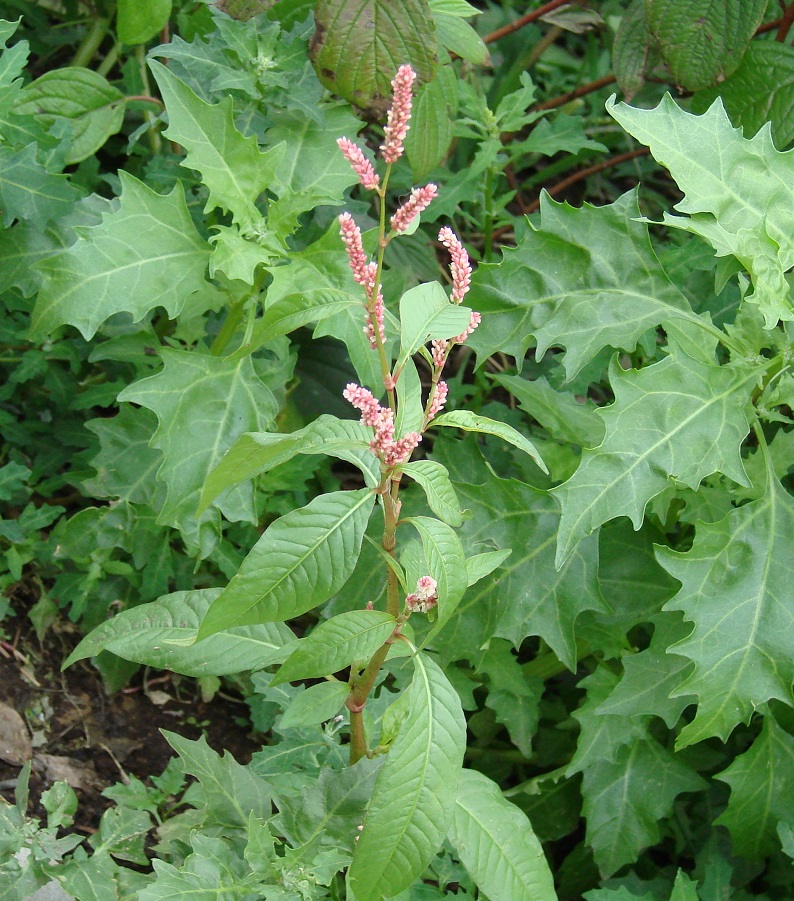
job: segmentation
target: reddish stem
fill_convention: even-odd
[[[616,156],[581,170],[562,180],[546,190],[552,196],[564,190],[573,184],[601,171],[632,159],[649,153],[649,148],[643,147]],[[526,213],[534,213],[539,209],[540,199],[538,198],[528,205]]]
[[[515,32],[527,25],[558,8],[562,6],[571,4],[571,0],[550,0],[547,3],[485,36],[482,41],[486,44],[491,43],[507,35]]]
[[[794,2],[792,2],[786,10],[781,20],[775,39],[778,42],[784,42],[788,35],[789,30],[794,22]]]
[[[616,77],[611,74],[585,84],[565,94],[554,97],[535,105],[534,110],[542,110],[553,109],[564,105],[570,101],[596,91],[601,88],[616,82]]]

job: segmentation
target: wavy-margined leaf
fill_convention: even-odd
[[[551,901],[557,897],[552,876],[541,846],[526,815],[517,807],[504,798],[497,784],[476,770],[463,769],[460,775],[449,837],[462,862],[481,890],[493,901]]]
[[[450,621],[435,641],[446,657],[477,659],[493,636],[507,638],[517,647],[528,635],[538,635],[546,641],[565,665],[575,670],[577,657],[575,634],[576,619],[585,610],[610,611],[600,593],[598,582],[598,542],[595,535],[584,540],[558,572],[555,568],[554,551],[561,515],[555,499],[545,492],[516,480],[495,478],[481,457],[469,463],[459,452],[445,452],[437,456],[449,469],[458,495],[463,505],[472,511],[472,517],[463,524],[460,534],[466,547],[495,546],[513,550],[502,567],[470,588]]]
[[[537,464],[543,472],[548,472],[547,468],[535,446],[524,436],[510,425],[472,412],[468,410],[462,409],[442,414],[433,420],[433,426],[452,427],[467,431],[493,435],[500,438],[528,454]]]
[[[199,640],[227,627],[283,620],[297,616],[323,602],[342,587],[355,567],[368,521],[376,497],[369,488],[355,491],[341,491],[321,495],[304,507],[290,512],[274,522],[247,555],[238,573],[210,608],[199,630]]]
[[[482,323],[468,340],[481,360],[500,350],[522,361],[534,335],[538,359],[552,345],[565,347],[565,370],[570,379],[603,348],[609,346],[632,351],[641,334],[667,320],[682,318],[702,325],[685,298],[667,276],[651,245],[646,224],[635,221],[641,216],[636,192],[629,192],[610,205],[595,208],[587,204],[577,209],[541,196],[541,227],[529,229],[515,249],[505,249],[501,263],[480,265],[472,277],[471,304],[482,313]]]
[[[794,236],[790,227],[790,212],[794,199],[794,151],[778,152],[773,145],[769,129],[765,128],[751,139],[743,138],[730,122],[719,99],[700,117],[681,110],[668,94],[653,110],[639,110],[608,100],[607,109],[627,131],[650,148],[655,158],[668,169],[686,197],[675,208],[689,217],[664,215],[665,224],[701,235],[714,247],[718,256],[734,255],[750,273],[755,291],[745,299],[759,304],[768,328],[773,327],[779,319],[794,320],[794,308],[784,273],[794,266]]]
[[[463,759],[466,725],[458,694],[437,665],[424,654],[414,656],[414,676],[409,692],[409,713],[390,749],[378,776],[348,876],[356,901],[376,901],[396,895],[419,877],[436,853],[448,831],[453,813],[456,786]]]
[[[61,218],[82,195],[80,189],[71,183],[66,175],[50,173],[37,159],[36,145],[32,143],[26,147],[18,149],[0,146],[0,200],[4,225],[8,228],[16,219],[35,222],[38,227],[51,220]]]
[[[666,0],[646,0],[645,5],[648,28],[672,73],[674,84],[692,91],[722,82],[736,69],[757,28],[763,20],[767,5],[765,0],[688,0],[684,3],[671,3]]]
[[[320,677],[335,673],[356,660],[368,660],[384,643],[394,631],[396,620],[391,614],[377,610],[357,610],[339,614],[320,624],[306,637],[300,640],[298,645],[281,667],[270,684],[274,685],[299,679]]]
[[[752,860],[759,860],[777,851],[779,847],[778,825],[782,823],[792,824],[792,812],[794,808],[794,738],[777,723],[772,715],[764,715],[762,731],[747,751],[735,758],[729,766],[714,777],[730,785],[731,793],[727,808],[714,822],[730,830],[734,852]]]
[[[437,629],[444,625],[453,614],[465,592],[467,587],[467,576],[465,556],[460,539],[454,529],[440,520],[429,517],[414,517],[405,520],[415,527],[421,539],[424,557],[430,570],[429,574],[436,580],[438,591],[438,620]]]
[[[213,588],[178,592],[166,595],[153,602],[125,610],[103,623],[86,636],[63,664],[64,668],[84,658],[98,655],[101,651],[106,650],[133,662],[190,676],[223,675],[258,669],[284,659],[288,651],[281,650],[295,641],[295,636],[284,623],[269,623],[233,628],[218,632],[199,644],[195,644],[199,626],[211,604],[223,589]]]
[[[156,413],[159,423],[151,444],[164,453],[158,476],[167,486],[166,498],[158,521],[178,527],[188,539],[198,543],[203,554],[209,553],[217,540],[220,511],[230,521],[255,521],[252,485],[235,486],[199,518],[196,514],[200,493],[209,473],[242,432],[269,426],[279,407],[270,389],[257,374],[250,357],[235,361],[190,351],[163,349],[162,354],[164,366],[159,373],[132,384],[121,392],[118,399],[140,404]]]
[[[427,460],[409,462],[401,467],[404,474],[408,475],[421,486],[424,491],[431,510],[442,520],[450,526],[456,528],[463,524],[463,516],[458,499],[446,468],[438,462]]]
[[[691,550],[682,554],[661,548],[657,554],[660,564],[683,585],[665,609],[682,610],[686,620],[695,623],[690,636],[670,647],[671,652],[694,661],[694,672],[678,687],[676,694],[698,695],[698,716],[679,733],[678,746],[683,747],[716,735],[724,741],[737,724],[748,721],[755,710],[774,698],[794,707],[792,687],[794,676],[794,612],[790,603],[791,587],[794,582],[794,500],[772,475],[763,498],[738,508],[717,523],[699,523]]]
[[[430,81],[435,71],[437,47],[434,22],[426,0],[320,0],[315,7],[316,33],[310,47],[311,58],[320,80],[335,93],[359,107],[369,109],[383,116],[391,100],[391,81],[399,66],[410,62],[421,81]]]
[[[469,325],[471,311],[468,307],[452,304],[440,284],[436,282],[430,282],[413,287],[405,292],[400,299],[401,346],[396,366],[399,371],[406,360],[432,339],[448,339],[463,333]]]
[[[160,195],[124,171],[120,171],[121,193],[119,209],[105,215],[100,225],[80,230],[79,240],[73,246],[39,263],[37,268],[45,277],[32,318],[31,334],[40,337],[66,323],[78,328],[86,340],[90,340],[104,321],[116,313],[127,312],[135,322],[160,305],[173,318],[182,311],[191,294],[206,287],[205,274],[210,251],[195,229],[188,211],[182,186],[177,182],[170,194]]]
[[[238,224],[251,225],[262,217],[254,203],[267,188],[272,188],[277,168],[287,147],[278,144],[265,153],[260,151],[255,136],[244,137],[235,127],[232,98],[228,97],[218,105],[207,104],[165,66],[151,59],[149,63],[165,102],[170,123],[166,135],[186,148],[187,153],[183,165],[201,172],[203,182],[210,192],[204,212],[218,207],[231,213]]]
[[[578,542],[605,522],[623,515],[630,517],[636,530],[642,525],[646,504],[675,480],[696,490],[704,477],[718,471],[746,486],[747,480],[740,457],[740,446],[749,428],[746,409],[759,374],[756,368],[711,366],[693,359],[673,344],[668,358],[638,371],[624,372],[614,360],[609,374],[616,401],[601,412],[606,428],[605,438],[597,448],[584,450],[580,465],[572,477],[554,491],[562,506],[557,561],[561,565]]]
[[[307,426],[293,433],[261,432],[245,433],[232,445],[216,468],[207,477],[201,497],[199,512],[203,510],[223,491],[268,471],[300,454],[318,455],[324,454],[346,460],[361,469],[372,486],[376,485],[379,477],[377,461],[369,446],[372,436],[371,430],[357,422],[350,420],[342,420],[330,415],[324,414]]]

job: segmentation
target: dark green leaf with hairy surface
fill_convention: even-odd
[[[165,135],[184,146],[187,152],[183,165],[199,171],[209,192],[205,213],[217,207],[231,213],[238,224],[248,227],[262,217],[254,204],[261,193],[274,185],[276,170],[286,150],[286,145],[273,147],[265,153],[260,152],[255,136],[244,137],[235,127],[232,98],[215,105],[206,104],[185,84],[160,63],[150,59],[149,64],[162,92],[169,118],[169,126]]]
[[[239,571],[210,609],[202,624],[199,639],[231,626],[277,621],[297,616],[323,602],[342,587],[354,570],[369,517],[375,502],[375,495],[369,488],[355,491],[333,492],[319,496],[306,506],[290,512],[273,523],[249,553]]]
[[[379,901],[397,894],[419,877],[435,855],[448,831],[453,813],[455,793],[464,753],[466,727],[459,696],[436,663],[422,653],[414,656],[414,677],[409,690],[409,713],[390,749],[378,776],[348,876],[356,901]]]
[[[780,319],[794,320],[794,308],[784,273],[794,266],[794,233],[790,227],[790,211],[794,202],[794,151],[780,153],[774,147],[768,130],[762,130],[752,139],[745,139],[731,124],[719,99],[700,117],[681,110],[667,94],[654,110],[637,110],[609,99],[606,110],[631,134],[649,147],[654,157],[668,169],[686,197],[675,208],[689,217],[664,215],[665,224],[701,235],[714,247],[719,257],[734,255],[749,271],[755,291],[745,299],[759,305],[769,329]]]
[[[716,89],[700,92],[693,97],[692,106],[693,112],[702,113],[719,95],[734,124],[743,128],[748,137],[756,134],[767,122],[771,123],[773,140],[778,148],[784,149],[794,141],[794,48],[786,44],[775,42],[754,42],[750,44],[737,71]]]
[[[372,610],[358,610],[339,614],[315,627],[307,637],[303,638],[272,680],[271,685],[303,679],[321,677],[335,673],[357,660],[368,660],[392,634],[397,623],[394,617],[384,611]]]
[[[677,694],[695,694],[699,697],[697,717],[681,731],[677,743],[680,748],[716,735],[724,742],[737,724],[749,721],[754,711],[774,698],[794,707],[792,684],[794,675],[794,613],[789,602],[794,575],[794,501],[775,478],[771,477],[763,498],[740,507],[718,522],[698,525],[692,549],[684,554],[660,548],[657,559],[683,586],[665,608],[683,611],[686,620],[694,623],[692,634],[669,649],[695,662],[693,674],[678,687]]]
[[[268,386],[259,378],[249,357],[234,361],[190,351],[163,349],[162,354],[164,366],[161,372],[133,384],[120,393],[119,400],[137,403],[155,412],[159,423],[152,439],[152,446],[163,452],[163,461],[157,475],[167,486],[166,498],[158,520],[179,528],[188,539],[197,543],[205,556],[215,544],[219,527],[219,510],[230,521],[255,521],[252,485],[235,486],[214,504],[217,509],[206,511],[200,518],[196,515],[200,494],[207,476],[242,432],[269,426],[279,407]],[[198,426],[202,439],[196,440]]]
[[[177,592],[163,596],[156,601],[123,611],[100,625],[84,638],[63,664],[64,668],[84,658],[95,656],[105,650],[137,663],[195,677],[232,674],[258,669],[279,661],[287,654],[282,649],[296,639],[289,628],[282,623],[269,623],[235,628],[214,634],[199,644],[195,643],[199,626],[210,605],[220,595],[221,588]]]
[[[612,46],[612,62],[617,81],[628,102],[644,85],[645,66],[648,56],[650,41],[650,35],[648,30],[644,0],[634,0],[623,15]]]
[[[691,358],[673,344],[667,359],[639,371],[622,371],[615,360],[610,369],[610,378],[616,402],[600,412],[607,428],[604,440],[597,448],[584,450],[581,464],[573,476],[554,491],[562,506],[557,559],[561,564],[580,539],[616,516],[629,516],[637,529],[641,526],[647,503],[675,480],[696,489],[705,476],[720,471],[741,484],[747,484],[739,450],[749,428],[747,409],[759,372],[750,366],[731,368],[703,364]]]
[[[479,362],[498,351],[507,352],[521,362],[534,337],[537,344],[536,356],[540,358],[550,346],[563,346],[566,350],[564,365],[570,379],[605,346],[633,350],[641,334],[669,319],[681,318],[700,323],[685,298],[666,275],[651,246],[646,225],[635,220],[641,216],[635,192],[629,192],[609,206],[573,208],[541,195],[541,227],[529,230],[515,249],[505,249],[500,264],[481,264],[473,275],[469,298],[474,308],[482,312],[482,324],[467,341],[477,352]]]
[[[514,550],[502,567],[470,588],[448,624],[435,640],[446,658],[452,660],[464,657],[476,661],[493,636],[507,638],[517,647],[527,635],[538,635],[546,641],[565,665],[575,670],[577,656],[574,628],[576,619],[582,611],[590,609],[608,611],[598,588],[598,543],[595,537],[586,539],[558,572],[554,565],[554,547],[560,520],[559,508],[554,498],[546,493],[516,480],[495,478],[482,460],[471,468],[445,451],[439,458],[450,470],[460,501],[473,512],[472,518],[465,522],[460,533],[466,548],[495,545]]]
[[[433,81],[419,88],[413,107],[411,127],[404,143],[415,181],[423,181],[442,162],[448,151],[454,134],[452,117],[457,111],[457,82],[454,70],[450,64],[440,67]],[[461,24],[470,29],[466,23]]]
[[[677,85],[691,91],[724,81],[737,67],[756,29],[762,22],[767,6],[766,0],[685,0],[672,3],[667,0],[645,0],[646,15],[649,29],[657,43]]]
[[[32,318],[31,334],[40,338],[61,325],[69,324],[78,328],[86,340],[90,340],[104,321],[117,313],[128,312],[136,322],[158,306],[163,306],[172,319],[183,310],[191,295],[206,287],[205,275],[210,249],[197,232],[188,211],[183,188],[178,182],[169,195],[160,195],[122,170],[119,174],[122,187],[119,209],[105,215],[100,225],[81,229],[78,240],[72,247],[37,264],[45,279]]]
[[[730,830],[734,852],[752,860],[757,860],[777,851],[779,847],[778,824],[794,825],[794,738],[779,725],[770,713],[763,717],[762,731],[747,751],[735,758],[728,768],[717,774],[715,778],[727,783],[732,789],[727,809],[714,821]]]
[[[319,78],[326,86],[348,101],[381,117],[385,114],[391,100],[390,83],[400,65],[410,63],[416,72],[420,82],[430,81],[435,73],[437,48],[434,23],[426,0],[319,0],[314,11],[316,30],[310,46],[310,54]]]
[[[540,844],[526,815],[517,807],[504,798],[497,784],[477,771],[465,769],[461,772],[449,837],[466,868],[479,887],[490,898],[517,901],[553,901],[557,897],[551,872]]]

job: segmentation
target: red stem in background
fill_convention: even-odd
[[[792,2],[786,10],[782,18],[776,35],[775,40],[779,42],[784,42],[788,35],[789,30],[794,22],[794,2]]]
[[[542,6],[532,11],[483,37],[483,42],[487,44],[491,43],[507,35],[515,32],[546,14],[561,6],[570,4],[572,0],[550,0]]]
[[[611,74],[580,86],[574,90],[534,105],[533,109],[538,110],[552,109],[564,105],[570,101],[586,95],[608,85],[616,82],[616,77]]]

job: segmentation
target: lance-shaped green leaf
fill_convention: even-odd
[[[471,302],[482,314],[482,323],[468,340],[481,361],[498,350],[508,353],[522,361],[534,335],[538,359],[552,345],[562,345],[566,350],[564,365],[570,379],[605,346],[633,350],[641,334],[669,319],[682,318],[702,324],[684,297],[666,275],[651,245],[646,224],[635,221],[640,215],[636,192],[629,192],[608,206],[572,208],[541,195],[541,227],[529,229],[516,248],[503,251],[503,260],[497,264],[481,264],[472,277]]]
[[[426,0],[320,0],[315,7],[316,34],[310,45],[311,58],[318,76],[326,87],[357,106],[383,115],[391,99],[390,83],[399,66],[410,62],[421,81],[431,81],[436,68],[437,45],[434,21]]]
[[[284,620],[297,616],[325,601],[343,586],[355,567],[370,514],[374,505],[375,495],[370,489],[327,493],[318,497],[305,507],[292,511],[274,522],[245,558],[240,570],[210,608],[200,628],[199,640],[227,627]]]
[[[238,224],[250,225],[262,217],[255,204],[261,193],[273,185],[276,170],[285,152],[286,145],[277,144],[265,153],[260,152],[255,136],[244,137],[235,127],[232,98],[228,97],[219,104],[211,105],[203,101],[183,82],[161,63],[150,59],[149,63],[165,102],[170,124],[165,135],[185,147],[187,154],[183,164],[200,172],[203,182],[210,192],[204,212],[218,207],[231,213]]]
[[[446,467],[436,461],[422,460],[408,463],[401,467],[404,474],[408,475],[421,486],[424,491],[431,510],[443,521],[454,528],[458,528],[463,522],[463,516],[460,505]]]
[[[425,559],[430,570],[429,574],[436,580],[438,593],[438,622],[436,629],[441,628],[452,616],[467,588],[467,576],[465,556],[461,542],[456,532],[447,524],[439,520],[428,517],[413,517],[406,520],[415,527],[421,539]]]
[[[466,431],[488,434],[496,436],[518,448],[528,454],[544,472],[549,472],[537,450],[528,439],[510,425],[479,415],[467,410],[461,409],[442,414],[433,420],[433,426],[439,426],[454,427]]]
[[[316,455],[324,454],[346,460],[361,469],[371,486],[377,485],[379,477],[377,460],[369,447],[372,437],[371,429],[351,420],[341,420],[326,413],[307,426],[292,433],[252,432],[241,435],[206,479],[199,508],[200,513],[223,491],[268,471],[300,454]]]
[[[155,412],[159,423],[152,439],[152,446],[163,451],[163,461],[157,475],[167,486],[166,498],[158,521],[176,526],[191,540],[198,542],[206,555],[212,548],[219,525],[218,509],[231,521],[255,521],[252,486],[248,485],[235,486],[215,504],[218,510],[206,511],[200,519],[196,517],[199,496],[208,474],[243,431],[269,426],[279,407],[270,389],[258,376],[250,358],[234,361],[189,351],[163,349],[162,354],[164,366],[159,373],[135,383],[122,391],[118,400],[137,403]],[[197,441],[197,423],[202,431]]]
[[[580,540],[605,522],[625,514],[639,530],[647,503],[676,480],[696,490],[704,477],[719,471],[743,485],[747,484],[739,449],[749,427],[746,409],[759,372],[749,367],[723,367],[697,362],[673,344],[669,357],[640,371],[623,371],[614,359],[610,369],[610,380],[616,400],[601,412],[606,428],[605,440],[596,448],[584,450],[580,465],[572,477],[554,491],[562,506],[557,559],[560,565]]]
[[[686,197],[675,208],[689,217],[664,215],[665,224],[699,234],[712,244],[719,256],[734,255],[749,271],[755,291],[745,299],[759,304],[769,329],[780,319],[794,320],[789,286],[783,274],[794,266],[794,235],[790,226],[790,212],[794,199],[794,150],[779,153],[773,145],[769,128],[764,128],[749,140],[732,126],[719,99],[700,117],[680,110],[669,95],[665,96],[654,110],[638,110],[610,100],[606,108],[628,132],[650,148],[654,157],[668,169]]]
[[[414,676],[409,692],[409,713],[390,749],[377,779],[347,878],[357,901],[378,901],[398,894],[420,876],[436,853],[448,831],[452,817],[458,778],[463,760],[466,727],[459,696],[437,664],[422,653],[414,656]]]
[[[127,173],[119,171],[122,189],[119,208],[103,217],[100,225],[80,230],[78,241],[70,248],[37,264],[45,279],[32,318],[32,335],[40,337],[67,323],[78,328],[86,340],[90,340],[104,321],[117,313],[128,312],[136,322],[159,305],[173,318],[182,311],[191,294],[206,287],[205,275],[210,249],[197,233],[188,211],[182,186],[177,182],[170,194],[161,196]]]
[[[83,195],[80,189],[71,183],[66,175],[50,173],[36,158],[36,145],[32,143],[26,147],[15,150],[9,147],[0,147],[0,203],[5,226],[9,226],[17,219],[35,222],[39,227],[50,220],[59,218],[68,212],[73,203]]]
[[[768,714],[763,717],[763,729],[748,751],[735,758],[731,765],[714,777],[730,785],[731,793],[727,808],[714,822],[729,828],[735,852],[751,860],[759,860],[777,851],[779,847],[778,825],[784,823],[791,824],[794,807],[794,739]]]
[[[496,479],[480,456],[469,466],[456,449],[440,457],[451,472],[458,496],[472,514],[459,532],[466,547],[481,545],[512,548],[513,552],[492,577],[484,578],[469,589],[453,617],[434,643],[452,660],[464,656],[476,661],[493,636],[508,638],[517,648],[528,635],[541,636],[569,669],[575,670],[577,657],[575,634],[575,621],[584,610],[610,611],[599,590],[598,577],[599,550],[596,535],[585,539],[558,572],[555,568],[554,551],[560,520],[559,506],[550,494],[516,480]],[[461,479],[481,483],[469,484]]]
[[[738,66],[746,49],[756,30],[763,20],[767,5],[766,0],[719,0],[687,0],[686,4],[672,4],[663,0],[646,0],[645,6],[648,27],[672,74],[674,83],[690,91],[701,89],[724,81]]]
[[[288,705],[280,721],[280,727],[284,729],[298,728],[320,724],[329,720],[339,712],[350,692],[350,687],[346,682],[334,681],[318,683],[301,691]]]
[[[97,655],[106,650],[133,662],[195,677],[210,675],[224,675],[259,669],[283,659],[289,652],[282,649],[295,642],[295,636],[284,623],[269,623],[234,628],[218,632],[199,644],[195,644],[199,626],[211,604],[221,593],[220,588],[176,592],[163,596],[156,601],[126,610],[103,623],[86,636],[63,664],[64,669],[79,660]]]
[[[416,365],[412,359],[408,357],[397,380],[396,388],[398,405],[395,423],[395,434],[401,436],[413,431],[421,432],[424,420],[424,408],[422,402],[422,389],[421,380]]]
[[[340,614],[320,624],[306,637],[301,639],[297,647],[281,667],[270,684],[274,685],[299,679],[316,678],[335,673],[357,660],[368,660],[392,634],[396,625],[394,617],[384,611],[372,610],[357,610]]]
[[[517,807],[504,798],[497,784],[476,770],[463,769],[460,775],[449,837],[462,862],[481,890],[490,898],[504,898],[513,901],[552,901],[557,897],[552,876],[541,846],[526,815]]]
[[[400,300],[401,346],[396,368],[401,369],[405,361],[431,340],[449,339],[463,333],[469,325],[471,311],[468,307],[452,304],[440,284],[436,282],[429,282],[410,289],[403,294]]]
[[[692,550],[683,554],[660,548],[657,554],[661,566],[682,583],[680,591],[665,607],[683,611],[685,619],[695,624],[690,636],[671,647],[671,651],[695,662],[694,673],[678,687],[676,694],[697,694],[699,699],[697,717],[678,736],[678,746],[683,747],[716,735],[724,742],[737,723],[748,722],[754,711],[773,697],[793,706],[792,683],[794,676],[794,613],[788,601],[794,576],[794,501],[775,478],[771,476],[764,497],[739,508],[717,523],[698,524]]]

